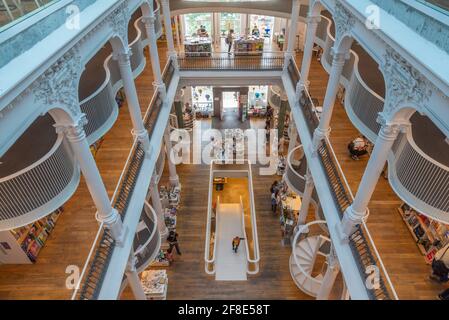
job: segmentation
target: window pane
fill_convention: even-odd
[[[230,29],[234,30],[235,35],[240,35],[241,33],[241,15],[237,13],[221,13],[220,20],[220,31],[222,36],[225,36]]]
[[[209,35],[211,35],[212,31],[212,17],[211,13],[191,13],[193,14],[188,14],[184,15],[186,31],[186,36],[189,36],[196,35],[197,31],[200,27],[202,25],[204,25]]]

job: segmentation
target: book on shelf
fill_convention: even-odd
[[[398,210],[416,242],[419,249],[424,256],[427,263],[431,263],[436,252],[443,247],[449,242],[449,226],[448,226],[430,218],[416,211],[405,203],[399,207]]]
[[[32,262],[36,261],[38,254],[44,245],[53,230],[58,219],[63,209],[61,208],[47,216],[29,225],[16,229],[10,231],[13,235],[19,245],[22,249],[27,255]]]

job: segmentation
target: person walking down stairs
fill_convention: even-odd
[[[232,249],[236,254],[238,251],[238,250],[241,240],[244,240],[244,238],[241,238],[237,236],[233,238],[232,243]]]

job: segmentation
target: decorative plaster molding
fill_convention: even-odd
[[[130,15],[126,1],[125,1],[117,7],[107,18],[109,24],[113,30],[115,34],[121,38],[125,47],[128,47],[128,24],[130,17]]]
[[[83,68],[80,55],[76,46],[66,53],[42,75],[32,84],[32,91],[36,101],[44,104],[63,107],[67,107],[74,116],[79,115],[81,111],[79,105],[78,84]]]
[[[391,47],[387,45],[382,68],[385,78],[387,91],[384,111],[387,115],[393,113],[399,106],[401,104],[411,103],[422,111],[432,94],[432,87],[427,79],[404,58]]]
[[[356,19],[354,15],[343,5],[339,2],[336,2],[335,7],[335,12],[333,18],[335,22],[336,32],[336,42],[339,42],[345,35],[350,34],[356,23]]]

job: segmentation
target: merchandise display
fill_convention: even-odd
[[[141,282],[146,296],[148,300],[166,300],[167,293],[168,287],[168,278],[167,274],[165,270],[147,270],[142,273]]]
[[[210,38],[199,37],[195,37],[193,38],[189,38],[184,41],[184,49],[186,57],[210,57],[212,52],[212,42]]]
[[[426,263],[430,264],[432,261],[437,251],[449,243],[449,226],[438,222],[427,217],[417,212],[405,203],[397,209],[406,224],[419,249],[424,256]]]
[[[237,55],[262,55],[264,48],[264,44],[265,38],[261,37],[247,36],[246,37],[242,37],[234,41],[234,54]]]

